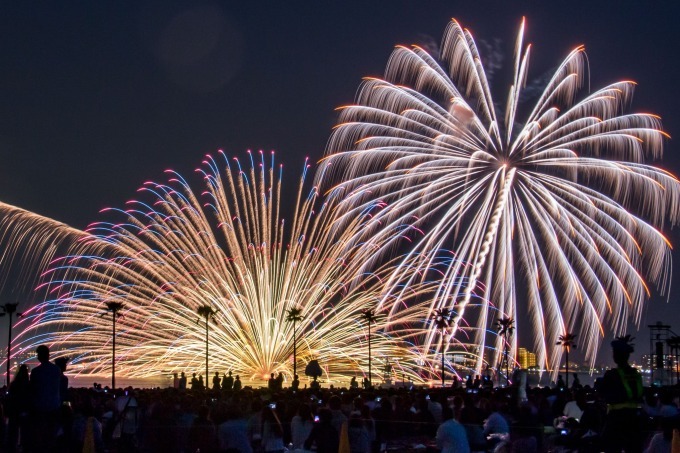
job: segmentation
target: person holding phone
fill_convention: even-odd
[[[309,436],[304,443],[304,450],[311,450],[313,445],[316,445],[316,449],[317,453],[337,453],[339,448],[339,433],[332,425],[333,415],[330,409],[326,408],[320,408],[318,414],[319,418],[319,422],[314,424]]]
[[[314,422],[311,409],[309,405],[303,402],[299,407],[296,415],[291,419],[291,438],[294,450],[302,449],[314,426]]]

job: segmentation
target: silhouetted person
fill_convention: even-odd
[[[179,379],[178,388],[181,390],[186,390],[187,386],[187,378],[184,372],[183,373],[182,371]]]
[[[225,390],[232,390],[234,383],[234,379],[232,376],[232,371],[229,371],[227,376],[225,374],[222,380],[222,389]]]
[[[479,389],[481,385],[481,377],[480,375],[476,375],[473,382],[473,388],[475,389]]]
[[[556,384],[557,388],[561,390],[565,388],[565,383],[563,379],[562,375],[558,375],[558,379]]]
[[[175,389],[179,389],[179,377],[177,372],[176,372],[174,373],[173,374],[173,388]]]
[[[337,453],[339,446],[339,434],[332,424],[332,420],[333,416],[331,410],[326,408],[320,408],[318,414],[319,418],[319,422],[315,424],[309,436],[305,442],[304,445],[305,450],[311,450],[312,445],[316,445],[316,449],[317,453]]]
[[[577,390],[581,388],[581,385],[580,380],[577,373],[573,373],[573,376],[572,389]]]
[[[271,372],[268,382],[268,389],[272,391],[274,391],[276,388],[276,379],[273,372],[272,374]]]
[[[276,389],[277,391],[281,391],[283,387],[283,383],[284,379],[283,375],[280,371],[278,375],[276,378]]]
[[[313,376],[313,380],[310,384],[310,388],[313,389],[318,389],[320,388],[320,384],[318,380],[318,376],[314,375],[316,376]]]
[[[60,433],[58,441],[59,446],[62,447],[71,443],[71,437],[73,421],[73,413],[70,401],[68,389],[69,389],[69,382],[68,378],[65,374],[69,357],[60,357],[54,360],[54,364],[58,367],[61,373],[60,388],[61,405],[59,418],[60,426]]]
[[[368,378],[366,377],[364,377],[362,383],[362,387],[365,389],[369,389],[370,387],[370,382]]]
[[[356,377],[352,377],[350,381],[350,389],[358,389],[358,382],[356,381]]]
[[[471,375],[468,375],[466,381],[465,385],[467,389],[472,389],[473,387],[473,380]]]
[[[17,444],[20,438],[24,438],[23,443],[25,442],[29,420],[29,416],[31,405],[31,398],[28,366],[24,364],[20,366],[14,379],[9,386],[9,391],[6,400],[6,412],[5,414],[8,418],[8,429],[7,444],[9,453],[17,451]]]
[[[220,390],[221,386],[221,379],[219,375],[219,372],[215,372],[215,376],[213,378],[213,390]]]
[[[56,441],[59,415],[62,402],[60,392],[62,372],[58,367],[49,361],[49,348],[45,345],[41,345],[35,350],[40,364],[30,372],[30,388],[32,403],[30,448],[25,451],[38,452],[54,451]]]
[[[216,427],[210,419],[210,409],[206,406],[201,406],[198,411],[198,415],[194,420],[190,428],[189,435],[189,451],[194,452],[208,453],[217,451],[217,436]]]
[[[68,392],[69,384],[68,378],[65,374],[67,368],[67,364],[70,359],[65,357],[61,357],[54,360],[54,364],[60,369],[61,373],[60,387],[60,391],[61,401],[64,402],[69,400]]]
[[[456,389],[459,387],[459,378],[457,374],[454,374],[452,380],[451,388]]]
[[[205,388],[205,386],[202,374],[200,374],[198,380],[198,386],[197,386],[199,390],[204,390]]]
[[[293,381],[291,383],[291,388],[293,391],[297,391],[299,388],[300,381],[299,380],[299,376],[296,374],[295,373]]]
[[[628,453],[638,452],[642,450],[641,422],[640,411],[643,393],[642,379],[638,371],[628,364],[629,355],[634,351],[630,336],[624,336],[611,342],[614,361],[618,366],[606,372],[603,378],[601,387],[607,407],[607,416],[603,436],[606,452],[619,452],[624,449]]]
[[[192,374],[191,385],[191,390],[198,390],[198,388],[199,382],[195,372]]]
[[[236,375],[233,388],[234,391],[238,391],[241,390],[242,386],[241,380],[239,375]]]

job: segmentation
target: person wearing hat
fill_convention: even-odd
[[[642,379],[640,373],[628,363],[630,355],[634,350],[631,337],[628,335],[624,337],[619,337],[612,341],[613,358],[617,367],[609,370],[605,373],[602,383],[602,390],[607,406],[607,416],[603,436],[604,443],[603,447],[606,452],[637,452],[642,450],[642,438],[640,430],[640,414],[643,392]]]

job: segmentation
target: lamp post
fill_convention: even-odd
[[[18,303],[4,303],[6,304],[0,305],[0,309],[2,309],[2,313],[0,313],[0,316],[8,315],[9,322],[8,335],[7,357],[6,376],[6,384],[9,388],[10,379],[11,357],[12,330],[12,317],[15,313],[19,317],[23,315],[17,312]]]

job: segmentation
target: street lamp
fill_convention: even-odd
[[[0,313],[0,316],[8,315],[9,320],[8,339],[7,355],[6,382],[7,388],[9,388],[10,378],[11,356],[12,330],[12,317],[15,313],[18,317],[22,316],[22,313],[15,312],[18,306],[18,303],[4,303],[6,304],[0,305],[0,309],[2,309],[2,313]]]

